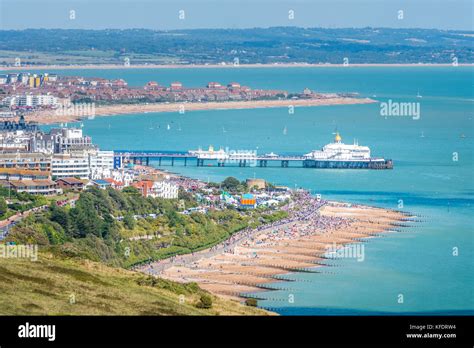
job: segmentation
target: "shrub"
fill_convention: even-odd
[[[258,301],[254,298],[250,298],[246,299],[245,303],[247,306],[256,307],[257,307]]]
[[[212,302],[212,297],[206,294],[202,295],[201,294],[200,300],[196,305],[197,308],[201,308],[206,309],[212,308],[213,300]]]
[[[8,207],[6,202],[4,198],[2,197],[0,197],[0,216],[2,216],[7,213]]]

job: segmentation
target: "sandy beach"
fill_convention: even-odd
[[[162,103],[123,105],[95,106],[95,117],[104,116],[111,116],[125,114],[140,114],[166,112],[179,112],[184,106],[184,111],[207,110],[247,109],[290,107],[288,106],[300,107],[355,104],[363,104],[374,103],[377,101],[368,98],[333,97],[335,98],[308,99],[290,100],[268,100],[246,101],[195,103]],[[74,122],[87,117],[73,114],[59,114],[54,110],[42,110],[25,115],[26,121],[34,121],[40,124],[49,124],[69,122]]]
[[[204,65],[192,64],[183,65],[173,64],[163,64],[165,65],[151,64],[135,65],[131,64],[127,66],[120,64],[101,64],[79,65],[28,65],[17,67],[14,66],[0,67],[1,71],[41,70],[65,70],[88,69],[195,69],[218,68],[226,69],[247,68],[313,68],[336,67],[448,67],[454,65],[450,63],[444,64],[424,64],[420,63],[412,64],[379,64],[375,63],[359,64],[350,64],[346,65],[342,64],[321,64],[299,63],[290,64],[282,63],[277,63],[275,64],[241,64],[237,65],[229,64],[208,64]],[[459,64],[456,66],[473,66],[473,64]]]
[[[225,242],[223,248],[216,247],[191,255],[185,255],[141,267],[141,271],[179,282],[196,282],[203,288],[215,294],[236,299],[243,297],[249,292],[258,292],[266,289],[266,285],[280,281],[285,282],[279,276],[294,272],[317,272],[317,267],[323,267],[328,258],[333,258],[330,249],[343,251],[343,246],[350,244],[354,246],[361,243],[363,239],[373,237],[384,232],[395,232],[409,217],[404,213],[380,208],[329,201],[317,201],[316,198],[307,196],[304,200],[306,206],[294,214],[297,218],[287,222],[244,233],[241,237]]]

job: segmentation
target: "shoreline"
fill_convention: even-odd
[[[347,245],[363,245],[365,239],[372,238],[387,232],[395,232],[403,222],[414,218],[405,213],[389,209],[332,201],[317,201],[313,196],[305,198],[306,204],[303,210],[294,214],[298,219],[284,220],[265,227],[243,232],[238,232],[219,245],[206,250],[159,261],[137,268],[142,272],[179,282],[196,282],[202,288],[216,295],[241,301],[248,297],[258,298],[257,292],[273,290],[271,284],[292,281],[292,279],[280,276],[302,272],[317,272],[316,267],[324,267],[326,259],[338,259],[327,256],[328,246],[337,245],[337,250]]]
[[[126,66],[122,64],[110,64],[70,65],[33,65],[16,67],[12,66],[0,67],[0,71],[35,70],[72,70],[101,69],[105,70],[120,69],[198,69],[217,68],[228,69],[251,68],[321,68],[330,67],[335,68],[362,67],[473,67],[474,63],[460,63],[456,66],[451,63],[395,63],[391,64],[387,63],[362,63],[343,65],[345,64],[334,64],[290,63],[284,63],[280,64],[242,64],[236,65],[228,64],[224,65],[220,64],[189,64],[185,65],[173,64],[154,64],[132,65]]]
[[[92,119],[96,117],[138,114],[170,112],[180,112],[180,108],[184,107],[184,111],[228,110],[245,109],[275,108],[292,106],[297,107],[302,107],[340,105],[365,104],[375,103],[378,101],[368,98],[336,97],[335,98],[319,99],[277,100],[236,101],[222,102],[194,103],[169,103],[137,104],[96,106],[94,117],[74,115],[57,115],[55,110],[43,110],[30,113],[25,115],[25,121],[33,121],[43,125],[60,123],[77,122],[87,118]]]

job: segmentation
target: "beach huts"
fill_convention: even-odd
[[[243,194],[240,200],[240,204],[241,208],[255,208],[256,204],[256,199],[254,195],[249,193],[245,194]]]

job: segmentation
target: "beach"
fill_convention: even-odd
[[[368,98],[336,97],[330,98],[307,99],[287,100],[265,100],[241,101],[194,103],[161,103],[139,104],[121,104],[102,106],[99,105],[95,106],[95,115],[92,117],[105,116],[112,116],[124,114],[140,114],[149,113],[172,112],[204,110],[252,109],[266,108],[297,107],[323,106],[334,105],[363,104],[375,103],[375,100]],[[62,114],[53,110],[41,110],[25,115],[26,121],[34,121],[40,124],[49,124],[71,122],[76,122],[86,117],[91,118],[90,116],[84,116],[70,113]]]
[[[363,243],[363,239],[374,237],[381,233],[397,231],[404,221],[411,219],[406,214],[401,212],[368,206],[321,200],[304,192],[299,192],[287,208],[291,217],[267,226],[263,226],[253,230],[248,229],[238,232],[225,242],[210,249],[187,255],[179,256],[140,267],[143,272],[179,282],[196,282],[201,287],[217,295],[237,299],[245,298],[247,294],[272,289],[267,284],[286,281],[281,275],[296,272],[317,272],[317,267],[323,267],[327,259],[340,257],[344,246]],[[351,256],[361,258],[365,255],[355,253]]]

